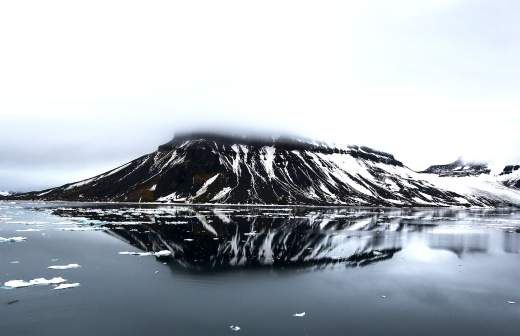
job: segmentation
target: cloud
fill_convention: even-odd
[[[520,27],[515,15],[520,5],[513,1],[454,0],[338,1],[266,1],[259,3],[239,1],[140,2],[107,0],[80,4],[67,1],[11,1],[0,4],[0,41],[4,51],[0,55],[0,112],[2,135],[0,170],[16,172],[18,186],[36,185],[29,175],[54,183],[63,183],[154,150],[157,145],[169,139],[174,131],[195,128],[238,128],[268,132],[290,132],[335,142],[364,144],[391,152],[414,169],[422,169],[430,164],[449,161],[461,155],[474,159],[494,161],[499,165],[520,160],[519,116],[520,48],[517,43]],[[0,190],[6,182],[6,177],[0,177]]]

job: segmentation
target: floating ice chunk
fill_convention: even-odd
[[[192,238],[185,238],[184,241],[191,242],[195,240]]]
[[[18,264],[21,262],[17,261],[11,261],[10,264]]]
[[[95,231],[106,230],[106,228],[102,227],[79,227],[75,228],[59,228],[56,230],[67,231]]]
[[[21,242],[26,240],[28,238],[24,237],[12,237],[6,238],[0,237],[0,243],[5,242]]]
[[[126,255],[143,256],[148,256],[152,255],[152,252],[138,252],[122,251],[124,252],[119,252],[118,254],[122,255]]]
[[[307,312],[303,312],[301,313],[297,313],[293,314],[293,317],[297,317],[302,318],[300,317],[305,317],[306,313]]]
[[[19,232],[38,232],[42,230],[40,229],[20,229],[15,231]]]
[[[79,287],[80,285],[80,283],[71,283],[69,284],[61,284],[52,289],[55,290],[60,290],[72,288]]]
[[[169,256],[171,255],[171,251],[167,250],[161,250],[163,251],[153,252],[132,252],[128,251],[118,252],[118,254],[123,255],[145,256],[149,256],[164,257]]]
[[[59,270],[74,269],[82,267],[78,264],[69,264],[67,265],[55,265],[47,267],[50,269]]]
[[[381,296],[382,299],[386,299],[388,297],[385,295],[381,295]]]
[[[257,232],[255,231],[250,231],[252,232],[244,233],[245,236],[253,236],[257,234]]]
[[[516,301],[512,301],[510,300],[506,302],[509,304],[516,304]]]
[[[230,325],[229,327],[232,331],[237,332],[241,330],[242,329],[238,326],[234,325]]]
[[[156,252],[153,254],[157,257],[163,257],[170,256],[172,254],[171,251],[167,250],[162,250],[157,252]]]
[[[21,280],[11,280],[4,283],[4,286],[8,288],[19,288],[32,286],[37,285],[44,285],[59,284],[67,281],[65,279],[61,277],[56,277],[51,279],[39,278],[27,281]]]

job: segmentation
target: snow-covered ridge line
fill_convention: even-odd
[[[412,171],[390,154],[361,146],[339,146],[297,139],[275,138],[268,139],[227,137],[220,135],[204,136],[197,134],[178,137],[166,144],[160,146],[158,150],[96,177],[49,190],[19,195],[20,199],[60,200],[77,201],[160,202],[250,204],[271,204],[404,207],[409,206],[433,207],[438,206],[499,206],[520,204],[520,192],[506,184],[516,172],[500,178],[483,173],[487,167],[479,165],[465,166],[458,163],[436,166],[431,171],[455,171],[455,174],[429,174]]]

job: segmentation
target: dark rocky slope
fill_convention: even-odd
[[[353,146],[332,146],[320,143],[286,138],[252,138],[199,133],[178,136],[155,151],[108,172],[86,180],[47,190],[18,195],[14,198],[23,199],[92,201],[217,203],[252,204],[366,205],[373,206],[421,206],[486,205],[511,204],[509,199],[497,198],[488,194],[462,194],[428,181],[428,179],[406,167],[392,155],[365,147]]]

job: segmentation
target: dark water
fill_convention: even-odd
[[[69,283],[80,283],[79,287],[54,291],[55,284],[12,289],[0,287],[0,335],[356,335],[520,335],[520,212],[510,209],[382,209],[345,208],[341,209],[254,207],[200,207],[23,203],[2,202],[0,206],[0,238],[25,237],[23,242],[0,242],[0,285],[11,280],[62,277]],[[127,255],[119,252],[156,252],[171,251],[171,256]],[[77,269],[53,270],[47,266],[79,264]],[[230,325],[240,326],[240,332],[231,331]],[[292,316],[305,311],[304,317]]]

